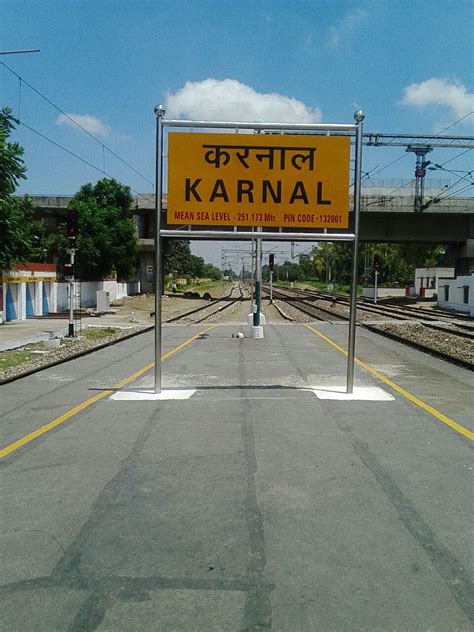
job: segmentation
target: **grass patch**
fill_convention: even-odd
[[[311,280],[303,282],[306,284],[319,290],[336,294],[350,294],[350,285],[341,284],[337,283],[332,283],[333,289],[331,290],[327,290],[327,285],[323,282]],[[357,294],[358,296],[362,295],[362,286],[358,285],[357,288]]]
[[[84,330],[82,334],[86,339],[90,340],[99,341],[114,334],[118,331],[116,328],[110,327],[105,327],[101,328],[97,327],[89,327]]]
[[[233,283],[229,281],[218,281],[204,280],[202,281],[197,281],[193,284],[187,285],[178,285],[178,293],[184,294],[186,292],[198,292],[201,296],[206,292],[207,292],[215,297],[223,296],[228,293]]]
[[[44,350],[44,346],[40,343],[39,344],[29,345],[25,347],[0,352],[0,371],[6,371],[9,369],[18,367],[32,359],[34,356],[33,351],[38,350]]]

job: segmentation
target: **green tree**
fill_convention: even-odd
[[[379,279],[381,284],[391,285],[397,283],[401,285],[406,285],[413,281],[415,268],[420,267],[434,267],[443,263],[444,253],[444,247],[441,245],[425,244],[396,244],[378,243],[366,245],[369,251],[369,264],[371,265],[374,256],[377,255],[379,260]],[[361,252],[361,258],[363,261],[364,256]]]
[[[220,280],[221,276],[221,274],[220,269],[215,266],[211,263],[204,263],[203,275],[205,278],[209,278],[213,280]]]
[[[13,197],[20,180],[26,179],[26,167],[23,160],[24,149],[16,142],[10,142],[9,138],[19,121],[13,117],[10,108],[5,107],[0,110],[0,269],[8,269],[16,263],[30,260],[38,257],[37,239],[41,234],[41,223],[34,218],[34,209],[31,201],[28,197],[22,198]]]
[[[93,280],[109,276],[115,272],[118,279],[124,280],[133,275],[137,267],[139,250],[133,221],[131,217],[131,206],[133,199],[128,187],[112,179],[102,179],[94,185],[88,184],[83,186],[71,201],[69,207],[77,212],[78,225],[75,267],[75,273],[78,278]],[[65,259],[67,239],[63,230],[61,235],[52,236],[44,242],[48,252],[56,251],[61,261]]]
[[[164,269],[165,273],[171,273],[176,277],[183,277],[193,274],[192,269],[196,262],[192,258],[190,247],[190,242],[187,240],[174,240],[169,243],[165,249],[164,262]]]
[[[192,276],[197,278],[205,276],[204,271],[205,262],[203,257],[190,254],[190,267],[189,272]]]

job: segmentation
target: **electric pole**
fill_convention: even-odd
[[[416,157],[415,174],[415,189],[414,212],[423,212],[424,196],[424,181],[426,174],[426,168],[431,162],[425,160],[426,154],[432,151],[432,147],[428,146],[414,145],[408,145],[405,151],[415,153]]]

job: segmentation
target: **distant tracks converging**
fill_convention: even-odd
[[[163,323],[175,323],[184,322],[187,324],[198,324],[219,313],[230,308],[237,303],[246,300],[241,285],[233,285],[230,291],[226,296],[219,299],[211,299],[208,305],[201,306],[185,312],[173,317],[163,320]]]

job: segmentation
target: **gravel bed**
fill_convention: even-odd
[[[275,302],[282,310],[284,312],[293,319],[295,323],[307,323],[315,320],[309,315],[302,312],[291,304],[284,301],[279,300],[275,300]],[[283,317],[279,316],[281,320],[284,320]]]
[[[402,324],[375,325],[376,329],[401,337],[411,342],[422,345],[429,349],[449,355],[474,365],[474,341],[445,332],[428,329],[419,323],[413,322],[406,322]]]
[[[408,341],[424,346],[428,349],[449,355],[474,365],[474,341],[450,333],[429,328],[419,323],[411,321],[399,321],[401,323],[373,325],[377,330],[401,337]],[[323,300],[318,300],[313,304],[329,309],[334,313],[349,317],[349,307],[341,304]],[[357,309],[357,321],[362,322],[386,321],[389,317],[382,315]],[[298,322],[304,322],[302,318],[301,314]],[[455,323],[451,327],[455,333]]]

